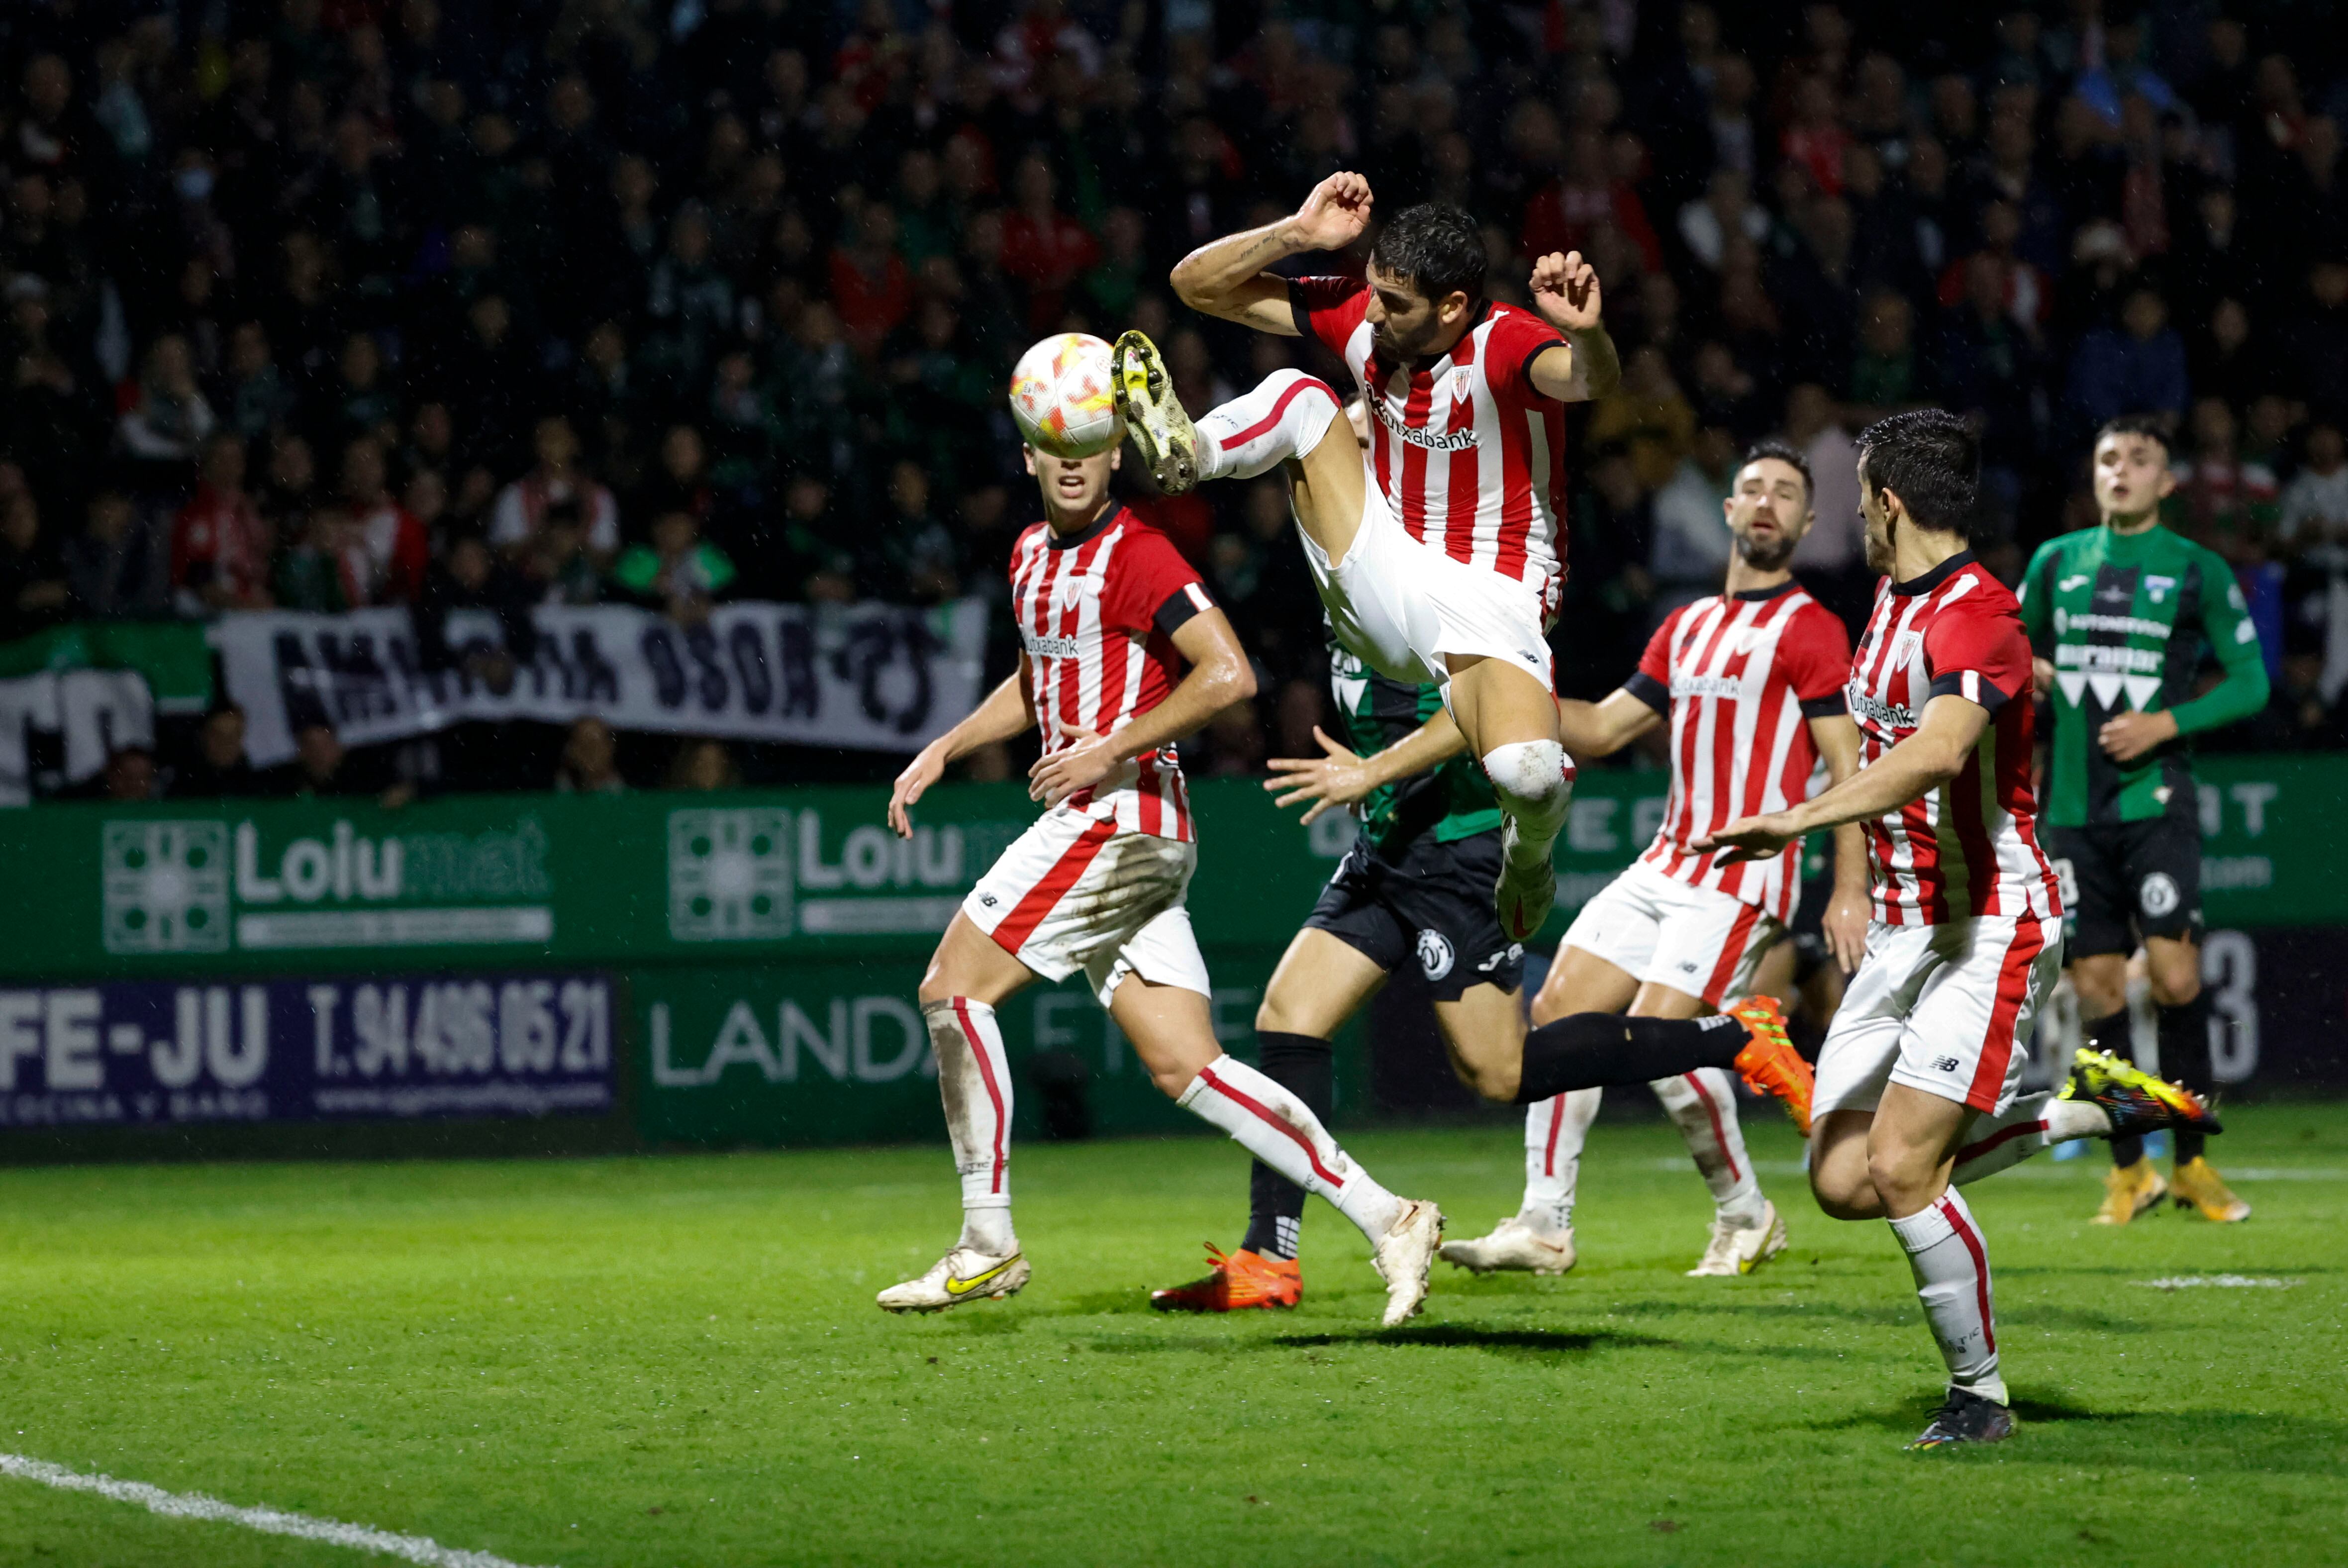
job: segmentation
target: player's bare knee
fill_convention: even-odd
[[[1937,1162],[1906,1145],[1871,1146],[1868,1151],[1866,1172],[1883,1212],[1902,1216],[1916,1212],[1938,1196],[1942,1185]]]
[[[1880,1218],[1883,1212],[1882,1202],[1870,1182],[1853,1180],[1849,1172],[1821,1168],[1811,1171],[1811,1191],[1823,1212],[1838,1220],[1853,1221]]]
[[[2148,978],[2151,998],[2157,1006],[2166,1007],[2181,1006],[2195,1000],[2202,989],[2198,947],[2181,943],[2155,949],[2149,955]]]

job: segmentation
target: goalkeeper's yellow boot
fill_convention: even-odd
[[[2106,1195],[2092,1222],[2098,1224],[2125,1225],[2158,1202],[2168,1192],[2168,1185],[2149,1159],[2140,1158],[2132,1165],[2112,1167],[2106,1175]]]
[[[2216,1222],[2235,1222],[2246,1219],[2251,1212],[2250,1206],[2233,1194],[2205,1158],[2198,1156],[2177,1166],[2171,1189],[2177,1207],[2197,1210],[2204,1218]]]

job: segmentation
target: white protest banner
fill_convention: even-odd
[[[211,628],[229,696],[245,710],[249,759],[263,769],[292,759],[298,730],[323,722],[349,747],[405,738],[467,721],[521,718],[563,724],[592,714],[619,727],[813,746],[913,752],[976,707],[984,646],[985,605],[968,598],[926,611],[886,604],[824,605],[738,603],[715,607],[705,624],[689,627],[653,612],[627,605],[545,606],[532,612],[538,645],[507,689],[497,692],[462,668],[423,669],[411,616],[400,607],[334,614],[264,611],[227,614]],[[498,620],[485,611],[452,614],[447,641],[458,655],[502,647]]]

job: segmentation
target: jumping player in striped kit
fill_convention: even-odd
[[[1373,416],[1366,459],[1336,419],[1343,399],[1323,381],[1286,370],[1191,425],[1147,337],[1129,332],[1117,344],[1115,387],[1138,449],[1163,490],[1179,493],[1205,479],[1253,476],[1287,465],[1303,544],[1339,643],[1385,677],[1441,687],[1445,704],[1489,779],[1505,820],[1495,907],[1511,941],[1536,934],[1555,899],[1552,850],[1570,804],[1571,766],[1559,739],[1547,629],[1562,580],[1559,520],[1564,485],[1563,403],[1604,395],[1620,377],[1615,348],[1601,325],[1599,280],[1579,254],[1543,256],[1530,277],[1531,312],[1486,299],[1482,235],[1469,213],[1436,202],[1406,209],[1385,224],[1369,255],[1365,279],[1289,279],[1263,269],[1297,253],[1346,249],[1368,230],[1374,197],[1362,175],[1343,171],[1322,181],[1289,219],[1201,246],[1173,270],[1172,285],[1191,307],[1274,335],[1314,337],[1346,363]]]
[[[1671,784],[1664,816],[1647,851],[1578,914],[1531,1008],[1535,1025],[1586,1012],[1690,1019],[1750,990],[1760,960],[1790,923],[1800,891],[1794,844],[1771,860],[1734,863],[1692,847],[1696,838],[1735,819],[1802,801],[1822,760],[1833,783],[1857,770],[1860,741],[1843,696],[1851,655],[1843,623],[1794,582],[1787,562],[1813,521],[1811,472],[1799,451],[1770,440],[1748,451],[1723,506],[1735,547],[1723,593],[1676,609],[1655,633],[1635,674],[1601,703],[1560,702],[1565,744],[1579,757],[1607,756],[1661,725],[1670,725]],[[1785,1222],[1759,1188],[1742,1139],[1728,1072],[1709,1066],[1650,1083],[1683,1136],[1716,1205],[1708,1243],[1691,1276],[1733,1276],[1750,1272],[1786,1246]],[[1602,1091],[1592,1088],[1540,1100],[1526,1115],[1527,1187],[1520,1210],[1486,1237],[1445,1243],[1439,1255],[1468,1269],[1564,1273],[1576,1260],[1571,1225],[1579,1159]],[[1868,911],[1867,853],[1858,827],[1836,830],[1835,896],[1824,921],[1829,948],[1848,972],[1863,954]]]
[[[1080,969],[1160,1088],[1309,1192],[1320,1192],[1363,1231],[1387,1286],[1387,1326],[1417,1312],[1443,1220],[1434,1204],[1395,1197],[1344,1153],[1302,1099],[1220,1049],[1211,1025],[1209,980],[1184,905],[1198,846],[1173,742],[1254,690],[1250,665],[1226,618],[1169,540],[1116,502],[1108,491],[1118,448],[1091,458],[1061,459],[1027,448],[1025,461],[1040,484],[1045,518],[1018,539],[1011,568],[1014,609],[1023,645],[1021,666],[970,716],[924,749],[897,779],[888,817],[897,833],[911,836],[911,810],[954,758],[1041,724],[1045,740],[1029,790],[1047,810],[975,885],[942,937],[919,989],[963,1190],[964,1225],[958,1242],[926,1273],[879,1293],[886,1311],[930,1311],[1016,1293],[1031,1277],[1011,1221],[1007,1149],[1014,1093],[995,1008],[1037,976],[1058,982]]]

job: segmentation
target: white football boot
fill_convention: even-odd
[[[1502,865],[1496,882],[1495,906],[1500,923],[1512,943],[1529,942],[1537,935],[1550,913],[1558,891],[1554,861],[1547,859],[1525,865],[1518,864],[1513,849],[1518,841],[1518,829],[1513,818],[1504,821]]]
[[[1478,1274],[1498,1271],[1525,1272],[1544,1275],[1560,1275],[1574,1268],[1578,1257],[1570,1227],[1555,1240],[1534,1230],[1519,1214],[1505,1217],[1488,1236],[1445,1243],[1438,1254],[1446,1261]]]
[[[1698,1265],[1686,1272],[1688,1277],[1732,1277],[1747,1274],[1785,1250],[1787,1243],[1787,1226],[1773,1203],[1765,1200],[1762,1223],[1748,1227],[1735,1226],[1717,1217],[1712,1226],[1710,1242]]]
[[[1437,1205],[1426,1201],[1407,1201],[1400,1215],[1375,1245],[1373,1262],[1387,1286],[1387,1304],[1381,1322],[1385,1327],[1395,1327],[1419,1313],[1428,1287],[1428,1277],[1445,1222]]]
[[[979,1299],[1001,1299],[1018,1293],[1030,1280],[1032,1270],[1021,1253],[995,1256],[958,1244],[924,1274],[880,1292],[875,1299],[881,1309],[894,1313],[938,1311]]]

